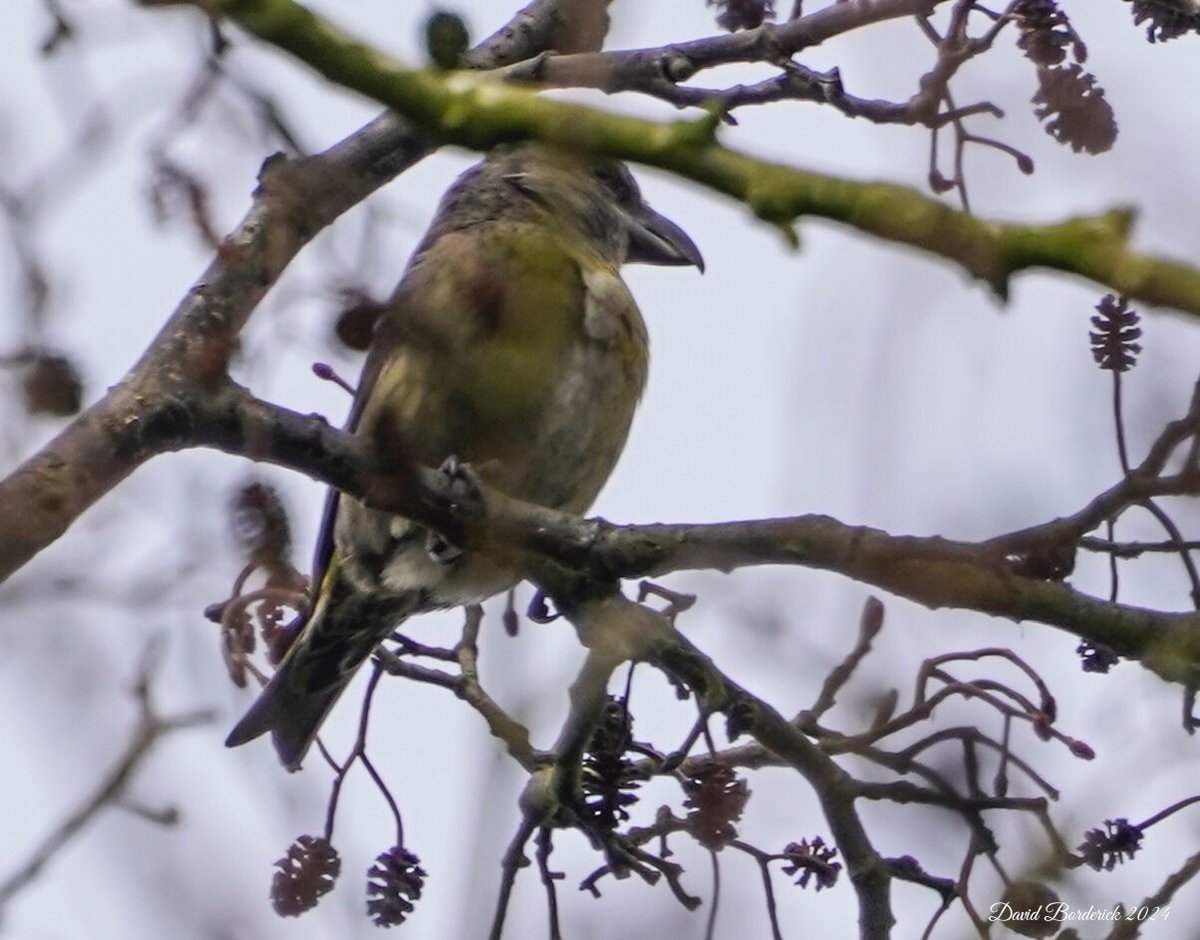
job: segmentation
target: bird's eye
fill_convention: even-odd
[[[630,202],[637,192],[637,186],[631,174],[622,164],[612,161],[597,161],[592,168],[593,175],[613,196],[620,203]]]

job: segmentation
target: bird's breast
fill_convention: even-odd
[[[566,244],[552,233],[510,223],[446,235],[432,244],[400,290],[391,313],[406,325],[382,365],[356,433],[367,435],[401,434],[416,461],[435,467],[450,455],[471,464],[484,482],[518,499],[575,512],[586,511],[608,478],[624,446],[647,376],[648,359],[646,326],[629,291],[612,264],[585,246]],[[396,593],[427,589],[437,605],[476,601],[503,587],[513,574],[474,552],[446,567],[429,558],[422,532],[347,500],[338,520],[337,540],[344,562],[360,582]]]

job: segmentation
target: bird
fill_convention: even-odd
[[[419,464],[461,471],[465,465],[475,480],[517,499],[578,514],[586,511],[608,478],[624,446],[648,373],[648,338],[645,323],[619,269],[630,262],[705,268],[701,252],[682,228],[648,206],[628,168],[619,161],[559,150],[539,142],[498,147],[455,180],[376,324],[346,428],[384,453],[405,453]],[[520,573],[478,551],[462,551],[406,518],[375,509],[333,489],[328,494],[314,562],[315,597],[279,667],[225,743],[233,748],[269,732],[283,766],[297,771],[326,717],[361,665],[404,619],[428,611],[478,602],[515,585]]]

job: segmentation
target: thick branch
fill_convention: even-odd
[[[190,433],[197,401],[221,382],[237,336],[256,306],[296,254],[321,229],[428,153],[428,144],[396,116],[388,112],[318,156],[288,163],[274,159],[265,164],[253,205],[139,361],[115,387],[0,484],[0,583],[63,533],[91,505],[154,454],[195,444]],[[546,48],[582,49],[573,18],[560,11],[560,3],[580,5],[586,0],[532,0],[507,26],[468,55],[468,64],[483,68],[502,66]]]
[[[385,473],[360,441],[318,419],[260,402],[231,383],[219,392],[210,392],[177,423],[161,420],[156,446],[207,446],[298,470],[379,508],[398,513],[443,532],[455,544],[496,552],[498,545],[551,594],[591,594],[620,578],[655,576],[679,570],[710,569],[725,571],[764,564],[793,565],[830,570],[933,608],[957,608],[1052,625],[1138,660],[1169,681],[1196,681],[1200,667],[1200,614],[1170,613],[1104,601],[1084,594],[1065,582],[1023,574],[1021,564],[991,542],[971,543],[935,537],[896,536],[873,528],[852,526],[820,515],[718,524],[618,526],[599,519],[586,520],[485,490],[482,506],[456,506],[454,494],[441,474],[424,468],[398,468],[393,457]],[[1025,552],[1038,546],[1026,533],[1020,543]],[[1052,545],[1058,545],[1059,530],[1051,525]]]
[[[568,596],[594,594],[618,579],[649,576],[690,569],[730,570],[764,564],[794,565],[830,570],[931,607],[969,609],[1017,620],[1031,620],[1055,626],[1141,662],[1167,680],[1193,682],[1200,674],[1200,614],[1169,613],[1104,601],[1079,592],[1067,583],[1026,574],[1006,541],[971,543],[935,537],[898,536],[816,515],[722,524],[617,526],[600,519],[586,520],[484,490],[482,506],[459,506],[447,480],[434,470],[405,466],[391,454],[385,471],[361,441],[323,422],[257,400],[230,382],[190,402],[160,409],[160,419],[116,439],[112,452],[139,444],[149,452],[184,446],[207,446],[298,470],[381,509],[399,513],[438,530],[461,547],[504,551],[548,592]],[[1024,553],[1038,548],[1034,529],[1024,533],[1019,546]],[[1050,525],[1049,551],[1059,544],[1060,529]]]
[[[296,56],[331,81],[384,103],[440,142],[481,150],[510,141],[533,138],[660,167],[739,200],[757,216],[792,235],[791,225],[808,214],[851,225],[868,234],[933,253],[959,265],[1004,297],[1013,273],[1032,268],[1049,268],[1082,276],[1130,297],[1200,315],[1200,268],[1132,252],[1127,244],[1134,213],[1126,208],[1039,226],[983,220],[953,209],[908,187],[846,180],[767,162],[722,146],[715,140],[716,115],[696,121],[657,123],[554,100],[480,76],[405,67],[290,0],[225,0],[218,8],[260,38]],[[835,4],[829,17],[845,16],[850,23],[860,4]],[[900,0],[869,4],[870,8],[901,9]],[[759,39],[744,38],[748,56]],[[801,19],[774,29],[787,30],[809,18]]]
[[[0,544],[0,581],[57,538],[88,507],[154,454],[190,445],[195,401],[221,382],[238,333],[258,303],[295,255],[319,230],[391,176],[374,179],[367,170],[383,161],[396,172],[425,153],[420,144],[399,134],[400,124],[381,118],[321,157],[289,163],[267,161],[260,178],[261,186],[249,213],[125,378],[63,430],[52,442],[0,483],[0,528],[7,536]],[[412,144],[406,151],[395,150],[398,140]]]
[[[725,571],[766,564],[793,565],[830,570],[933,608],[959,608],[1055,626],[1141,662],[1167,680],[1190,682],[1200,676],[1200,614],[1163,612],[1105,601],[1080,592],[1067,583],[1021,574],[1021,564],[991,542],[973,543],[934,537],[895,536],[877,529],[853,526],[819,515],[731,523],[619,526],[600,519],[582,519],[485,490],[486,514],[471,508],[456,512],[441,474],[420,468],[411,474],[380,473],[355,439],[316,420],[250,399],[241,391],[231,392],[220,409],[232,418],[198,425],[196,442],[290,466],[375,505],[402,514],[442,531],[456,544],[495,551],[498,545],[520,557],[513,559],[550,593],[585,593],[621,578],[650,577],[681,570],[710,569]],[[1062,533],[1052,526],[1047,551],[1058,545]],[[1028,552],[1040,544],[1025,536],[1020,547]]]
[[[1108,602],[1080,592],[1067,583],[1019,575],[1006,561],[977,544],[932,537],[894,536],[880,530],[847,525],[827,516],[811,516],[705,525],[615,526],[602,520],[572,521],[540,511],[497,516],[493,505],[487,521],[539,553],[552,553],[559,564],[619,577],[655,576],[678,570],[707,569],[726,571],[754,565],[795,565],[830,570],[933,608],[970,609],[1019,621],[1031,620],[1054,626],[1141,662],[1170,681],[1195,681],[1200,675],[1200,614],[1170,613]]]

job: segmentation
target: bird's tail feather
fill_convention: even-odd
[[[351,676],[331,687],[314,693],[304,693],[291,687],[285,671],[282,666],[251,707],[227,737],[225,746],[234,747],[246,743],[270,731],[274,745],[281,761],[288,770],[297,770],[329,712],[349,683]]]
[[[354,591],[335,576],[324,587],[310,617],[277,670],[260,695],[226,739],[226,746],[236,747],[269,732],[281,761],[290,770],[298,769],[326,717],[373,649],[413,610],[403,598],[384,601]]]

